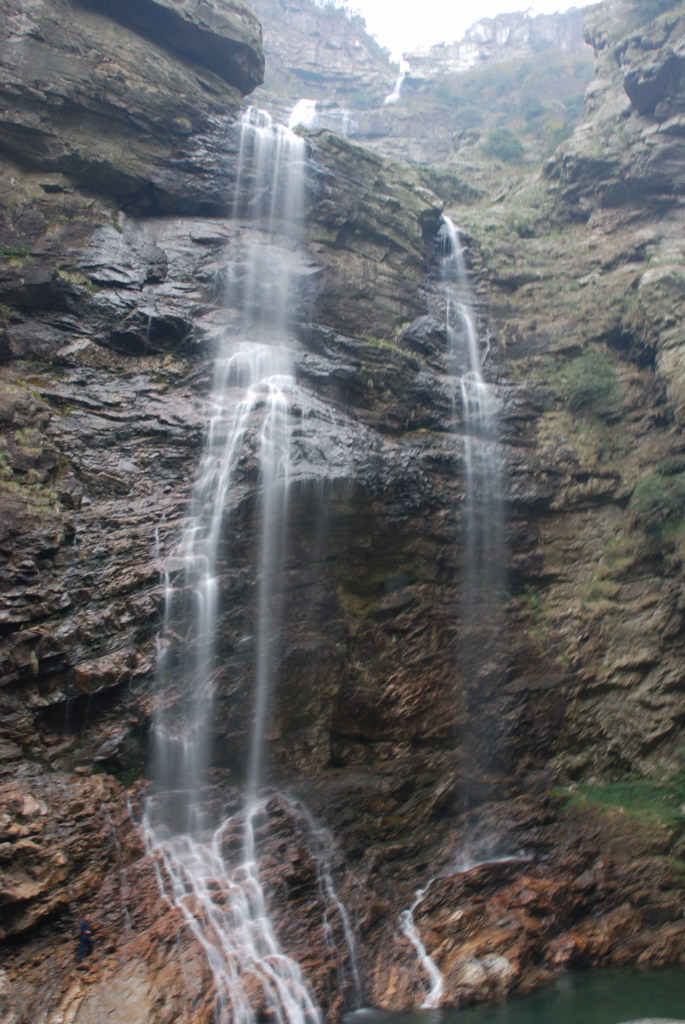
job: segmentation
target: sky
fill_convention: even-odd
[[[444,41],[462,39],[466,29],[483,17],[492,17],[499,13],[528,9],[532,15],[567,10],[572,6],[583,7],[588,5],[589,0],[578,0],[574,3],[566,3],[562,0],[541,0],[528,7],[524,0],[519,4],[514,0],[448,0],[347,0],[346,6],[354,13],[359,13],[364,17],[369,33],[375,36],[380,44],[390,50],[394,59],[399,60],[403,51]]]

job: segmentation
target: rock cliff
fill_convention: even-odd
[[[680,216],[676,199],[682,146],[671,131],[682,88],[678,73],[663,79],[648,103],[640,101],[638,82],[647,81],[660,65],[675,60],[684,25],[677,11],[667,11],[647,27],[640,26],[636,6],[607,4],[588,16],[587,32],[597,54],[597,70],[581,126],[545,168],[556,206],[571,223],[561,233],[567,282],[557,293],[554,316],[535,321],[538,354],[524,359],[548,399],[557,395],[536,425],[538,456],[553,452],[559,473],[562,450],[567,501],[582,507],[597,502],[606,521],[590,542],[597,545],[588,560],[578,618],[567,636],[566,651],[578,650],[580,673],[566,724],[566,763],[618,772],[622,764],[645,771],[665,757],[677,765],[681,734],[679,567],[681,388],[679,341],[681,331]],[[551,279],[549,253],[560,252],[547,233],[550,227],[528,223],[530,241],[519,241],[507,255],[501,281],[522,299],[516,330],[530,330],[530,316]],[[592,365],[598,392],[591,397],[583,388],[584,373]],[[570,597],[568,572],[562,569],[553,589]],[[555,404],[565,390],[573,420]],[[671,497],[663,506],[655,492],[662,486]],[[663,597],[656,605],[648,598],[656,589]],[[571,625],[571,603],[565,606],[566,627]]]
[[[0,124],[0,144],[6,157],[29,170],[67,174],[72,182],[88,190],[120,199],[126,204],[153,200],[160,191],[152,173],[182,141],[197,133],[213,117],[239,105],[242,95],[252,90],[264,77],[260,27],[250,9],[241,3],[224,3],[215,8],[201,3],[150,3],[137,4],[3,3],[2,108]]]
[[[452,42],[437,42],[432,46],[409,51],[404,57],[411,77],[434,78],[450,73],[462,72],[479,64],[493,63],[523,59],[548,47],[569,53],[582,53],[584,48],[583,31],[583,11],[577,8],[572,8],[562,14],[532,16],[523,12],[500,14],[493,18],[484,18],[476,22],[465,32],[463,40]]]
[[[591,50],[584,42],[582,10],[535,17],[521,12],[482,19],[474,24],[460,41],[443,42],[403,54],[402,70],[367,32],[362,18],[329,4],[320,5],[313,0],[299,0],[298,4],[277,0],[257,0],[255,8],[265,24],[266,74],[264,84],[255,93],[254,101],[286,124],[290,118],[310,128],[326,128],[347,135],[390,158],[425,165],[453,162],[462,151],[469,152],[476,143],[503,126],[524,140],[526,152],[535,163],[571,131],[581,107],[583,92],[591,77]]]
[[[305,97],[344,108],[357,105],[363,96],[368,103],[381,104],[398,72],[387,51],[368,34],[363,18],[359,15],[352,15],[332,4],[319,4],[311,0],[258,0],[254,7],[262,22],[267,69],[263,88],[256,93],[255,100],[264,105],[267,100],[286,109]]]
[[[682,260],[679,204],[682,18],[668,11],[643,26],[630,3],[608,0],[586,22],[598,61],[584,124],[538,175],[520,175],[495,195],[461,206],[426,189],[420,171],[398,166],[332,132],[308,134],[307,247],[296,329],[296,380],[308,397],[295,440],[299,486],[290,510],[280,686],[269,736],[272,794],[258,851],[274,925],[331,1021],[361,1001],[397,1010],[423,1002],[429,982],[398,920],[423,887],[414,922],[444,978],[444,1006],[531,988],[567,965],[683,963],[685,944],[682,892],[682,513]],[[228,281],[252,230],[235,200],[240,96],[262,77],[258,24],[243,3],[3,3],[0,12],[11,44],[2,53],[0,280],[0,501],[2,508],[0,835],[3,966],[0,1006],[6,1020],[211,1021],[215,1007],[208,962],[178,908],[160,901],[156,864],[138,831],[163,599],[162,563],[187,524],[190,493],[203,444],[213,352],[230,312]],[[468,627],[458,596],[465,575],[462,413],[450,382],[435,236],[445,204],[465,230],[480,334],[490,344],[485,371],[500,395],[507,488],[508,583],[491,608],[498,634]],[[220,628],[212,799],[230,806],[244,770],[250,695],[234,683],[255,596],[255,467],[248,451],[231,510],[240,556],[220,569],[226,608]],[[96,921],[97,954],[78,972],[75,965],[75,924],[86,907]],[[635,809],[619,786],[627,772],[648,806]],[[340,902],[321,883],[321,847]],[[355,943],[346,940],[341,904],[354,924]]]

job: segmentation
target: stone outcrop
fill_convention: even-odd
[[[302,965],[313,991],[331,1021],[363,1001],[394,1010],[421,1004],[429,982],[398,917],[425,890],[413,913],[422,941],[444,975],[444,1006],[528,990],[567,966],[682,964],[685,950],[682,808],[678,802],[683,716],[681,566],[678,526],[683,494],[680,216],[663,172],[641,201],[635,186],[619,204],[618,179],[633,165],[617,144],[587,152],[583,128],[536,179],[519,181],[481,204],[462,205],[446,195],[469,244],[476,317],[490,350],[484,367],[500,395],[508,496],[508,590],[488,610],[501,628],[465,634],[461,412],[449,374],[435,235],[444,203],[424,186],[425,177],[329,132],[308,134],[307,246],[294,340],[297,381],[302,392],[293,456],[297,487],[287,523],[282,675],[270,730],[270,827],[259,833],[258,854],[270,910],[280,942]],[[131,115],[134,158],[109,143],[123,133],[122,106],[79,63],[73,92],[59,79],[60,138],[49,136],[44,108],[53,94],[6,65],[0,173],[0,898],[3,906],[0,1011],[15,1024],[44,1015],[84,1024],[213,1020],[215,992],[202,948],[178,909],[160,899],[158,871],[138,825],[144,793],[156,644],[164,603],[162,566],[187,524],[188,501],[203,444],[213,349],[230,316],[228,260],[237,274],[248,242],[260,241],[243,216],[228,216],[235,195],[239,93],[245,88],[245,38],[257,39],[254,19],[239,4],[24,4],[24,29],[12,0],[1,9],[18,45],[42,46],[56,68],[66,64],[61,18],[75,16],[70,38],[83,42],[84,61],[118,61],[154,46],[161,62],[139,65],[124,87],[153,99],[149,123]],[[240,550],[218,568],[226,606],[218,640],[211,793],[216,807],[235,806],[249,732],[249,694],[237,669],[254,602],[256,464],[248,450],[230,502]],[[599,77],[586,107],[597,128],[621,110],[636,154],[673,142],[658,126],[679,117],[678,20],[666,12],[649,32],[635,25],[609,45],[600,7],[590,16]],[[651,816],[610,808],[610,784],[630,772]],[[96,955],[79,970],[74,963],[78,919],[87,908],[96,922]],[[198,67],[196,41],[216,40],[207,50],[238,55],[228,82],[212,66]],[[259,50],[250,44],[250,74],[259,78]],[[28,135],[40,145],[24,150],[17,140]]]
[[[227,0],[213,5],[199,0],[179,4],[168,0],[152,0],[142,3],[131,0],[85,0],[86,5],[98,10],[148,40],[159,43],[173,54],[197,67],[209,70],[245,95],[262,82],[264,61],[261,50],[261,33],[252,8],[241,0]]]
[[[412,914],[419,933],[442,975],[452,1005],[466,1006],[475,999],[503,997],[515,984],[524,993],[565,967],[596,966],[611,959],[619,965],[638,961],[646,966],[670,955],[678,959],[685,927],[676,874],[664,875],[658,854],[665,834],[636,833],[618,813],[605,820],[586,811],[567,815],[562,827],[554,801],[538,801],[535,809],[524,799],[511,802],[498,820],[482,815],[479,828],[503,839],[511,856],[497,857],[503,848],[490,846],[490,857],[475,865],[455,863],[452,835],[430,865],[434,870],[447,853],[448,857],[430,878]],[[391,923],[382,919],[375,924],[384,937],[375,947],[374,998],[395,1007],[419,1003],[429,995],[428,974],[422,977],[410,968],[415,951]],[[586,913],[591,905],[598,915],[593,919]]]
[[[681,131],[685,88],[682,70],[683,21],[676,7],[648,26],[640,26],[635,7],[614,1],[601,6],[588,22],[587,35],[597,54],[597,70],[586,104],[584,120],[571,141],[551,162],[549,174],[563,182],[566,196],[583,207],[636,207],[644,215],[660,214],[664,207],[672,206],[682,186],[683,140]]]
[[[2,897],[3,907],[2,940],[32,928],[47,918],[71,913],[79,906],[85,906],[99,888],[103,877],[133,852],[140,855],[140,842],[131,828],[130,819],[122,803],[120,787],[108,776],[83,776],[56,772],[47,776],[38,766],[23,766],[14,779],[2,782],[2,861],[15,868],[3,876]]]
[[[252,90],[264,77],[259,22],[240,0],[213,5],[194,3],[78,3],[64,2],[4,3],[0,15],[4,43],[0,66],[0,147],[6,158],[32,171],[66,174],[70,181],[90,191],[133,203],[160,191],[151,184],[151,175],[184,141],[200,132],[212,118],[236,112],[243,94]]]

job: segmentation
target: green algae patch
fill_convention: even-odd
[[[631,776],[620,780],[592,783],[581,783],[570,795],[571,804],[582,807],[589,804],[606,809],[618,809],[643,823],[658,823],[670,829],[676,829],[679,833],[685,826],[685,765],[676,772],[670,774],[661,779]]]

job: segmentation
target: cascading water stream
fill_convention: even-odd
[[[499,607],[504,558],[502,470],[498,447],[497,405],[493,389],[483,380],[481,348],[474,317],[472,297],[458,230],[449,218],[444,217],[438,237],[440,260],[440,289],[444,305],[449,373],[455,381],[453,397],[455,419],[459,397],[461,399],[464,485],[463,529],[464,573],[460,605],[459,669],[465,691],[470,690],[488,647],[496,640],[500,626]],[[437,1008],[442,997],[443,981],[439,967],[426,950],[414,921],[414,911],[430,884],[417,892],[413,906],[400,915],[400,927],[413,946],[433,986],[422,1004],[422,1008]],[[475,725],[466,737],[461,729],[460,741],[462,768],[461,796],[463,805],[467,806],[471,781],[469,775],[477,759],[473,754],[474,747],[487,747],[487,739]],[[473,721],[478,721],[476,707]]]
[[[439,236],[441,255],[441,287],[445,304],[445,320],[451,373],[458,377],[463,419],[465,501],[464,506],[464,537],[466,577],[462,597],[462,606],[470,620],[477,622],[485,605],[492,609],[500,599],[498,590],[503,578],[504,557],[502,467],[499,454],[497,405],[494,390],[483,378],[481,348],[474,318],[472,296],[458,229],[449,218],[444,217]]]
[[[498,411],[495,389],[483,379],[482,366],[489,349],[477,333],[473,299],[459,233],[449,218],[444,218],[441,230],[441,284],[445,305],[446,331],[453,373],[456,377],[455,402],[461,399],[464,496],[462,515],[462,582],[459,606],[458,656],[458,712],[459,802],[462,811],[487,799],[492,783],[506,771],[507,755],[506,722],[499,705],[503,650],[502,637],[506,547],[504,521],[503,466],[500,453]],[[496,836],[491,837],[492,846],[500,852]]]
[[[445,320],[450,366],[454,381],[455,419],[461,414],[460,432],[463,455],[463,499],[460,561],[462,568],[460,593],[457,662],[459,684],[456,703],[458,727],[459,801],[462,811],[487,798],[492,784],[506,771],[507,756],[506,723],[499,705],[503,672],[503,597],[505,574],[505,550],[503,470],[499,440],[498,407],[495,389],[483,379],[482,364],[488,353],[487,341],[478,337],[473,300],[458,230],[448,218],[444,218],[440,233],[441,255],[441,287],[445,308]]]
[[[249,110],[243,120],[234,216],[249,221],[244,254],[228,266],[228,304],[238,315],[239,331],[227,329],[217,354],[206,442],[193,494],[189,524],[178,548],[165,564],[166,612],[158,649],[159,704],[154,723],[153,775],[157,789],[147,802],[145,828],[149,849],[156,856],[162,893],[179,908],[206,954],[216,984],[216,1024],[253,1024],[256,990],[262,1011],[279,1024],[317,1024],[321,1017],[297,963],[282,952],[268,914],[259,873],[258,832],[268,819],[267,798],[263,793],[267,715],[277,670],[275,650],[280,628],[280,591],[290,476],[289,395],[295,386],[288,327],[297,280],[302,224],[305,143],[258,111]],[[259,549],[255,622],[252,633],[254,676],[252,729],[243,807],[216,825],[202,806],[210,765],[216,667],[215,637],[221,606],[220,574],[231,515],[226,510],[246,444],[252,446],[259,469]],[[175,712],[165,711],[170,686],[177,698]]]
[[[439,1007],[443,991],[443,978],[441,972],[426,950],[414,921],[414,911],[420,903],[431,884],[432,878],[425,887],[415,893],[415,899],[411,907],[400,914],[400,922],[401,930],[414,947],[421,962],[429,977],[431,984],[431,989],[421,1004],[421,1009],[433,1009]]]

